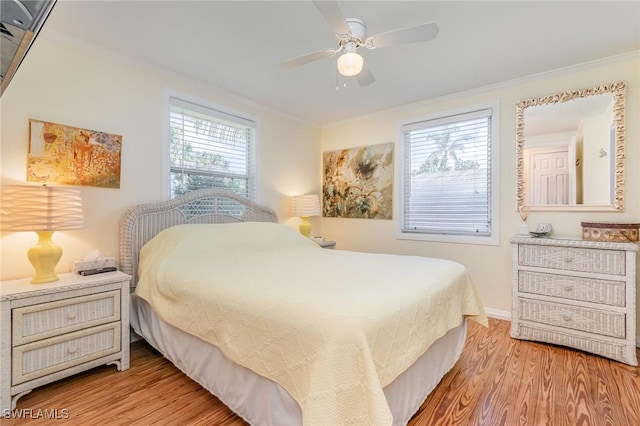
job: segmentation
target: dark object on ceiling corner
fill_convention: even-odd
[[[0,5],[0,96],[2,95],[23,59],[57,0],[1,0]]]

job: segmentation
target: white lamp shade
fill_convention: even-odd
[[[52,231],[82,229],[84,227],[81,197],[79,189],[65,187],[37,186],[28,186],[7,186],[3,188],[1,209],[2,213],[2,231]]]
[[[321,213],[319,196],[311,194],[312,195],[306,195],[294,196],[291,200],[291,215],[301,217],[320,216]]]
[[[362,71],[364,63],[362,56],[357,53],[353,52],[346,52],[338,58],[337,62],[337,66],[338,70],[342,75],[347,76],[354,76],[358,74]]]

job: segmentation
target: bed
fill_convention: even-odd
[[[120,269],[132,276],[131,325],[137,334],[251,425],[401,425],[407,423],[436,385],[458,360],[466,338],[466,325],[468,318],[486,324],[486,315],[465,268],[456,262],[422,257],[365,253],[323,249],[286,225],[280,224],[274,211],[231,193],[205,188],[165,202],[135,206],[121,220]]]

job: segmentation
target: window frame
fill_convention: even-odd
[[[226,106],[214,103],[209,100],[188,95],[184,93],[166,89],[163,98],[163,156],[162,186],[163,198],[167,200],[171,199],[171,169],[170,146],[171,140],[170,136],[171,130],[171,123],[170,116],[172,103],[171,102],[172,98],[204,108],[211,109],[221,116],[225,116],[236,117],[239,122],[245,121],[254,123],[255,133],[253,150],[254,162],[253,166],[254,198],[250,200],[260,204],[260,171],[259,167],[260,161],[260,121],[258,117],[243,111],[236,110]]]
[[[500,224],[499,219],[500,197],[500,159],[499,155],[500,149],[500,101],[491,101],[432,113],[397,122],[397,141],[395,149],[396,163],[396,199],[395,206],[397,213],[397,240],[410,240],[440,242],[487,245],[495,246],[499,245]],[[491,135],[490,163],[491,167],[490,173],[491,183],[489,190],[491,195],[489,204],[491,225],[490,235],[472,235],[438,234],[418,232],[404,232],[405,176],[404,127],[422,122],[442,119],[487,109],[491,109],[491,123],[490,127]]]

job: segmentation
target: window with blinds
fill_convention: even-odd
[[[170,177],[170,189],[172,198],[194,190],[212,187],[228,190],[254,200],[256,196],[255,170],[256,166],[256,141],[257,125],[253,120],[172,97],[170,101],[169,121],[170,133],[169,137]]]
[[[401,125],[403,157],[402,174],[402,217],[401,234],[420,234],[491,237],[496,205],[493,201],[492,181],[494,177],[492,154],[494,108],[487,108],[433,118]]]

